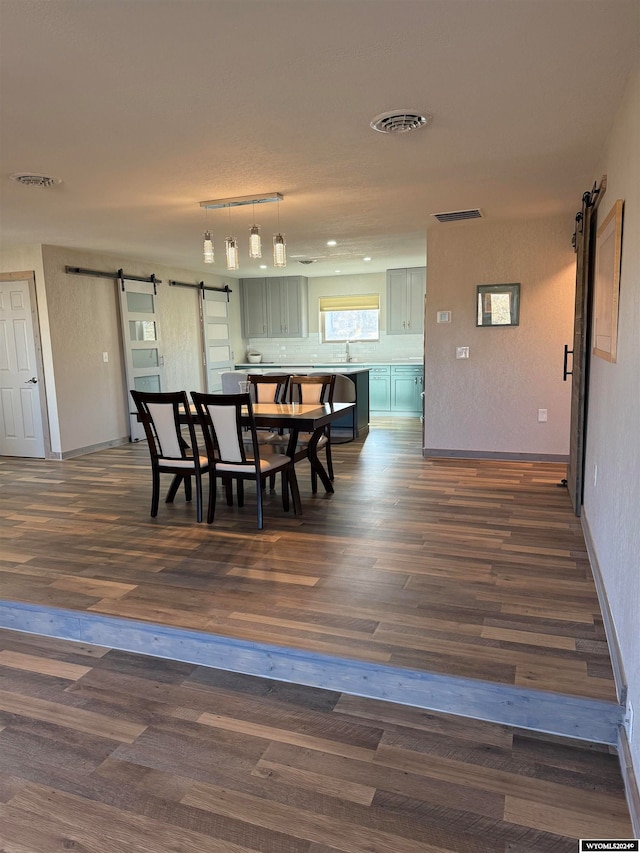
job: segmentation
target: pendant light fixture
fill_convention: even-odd
[[[228,236],[225,241],[226,266],[228,270],[235,270],[239,268],[239,257],[238,242],[236,238],[232,236]],[[231,232],[231,220],[230,213],[231,205],[228,206],[229,216],[229,232]]]
[[[278,202],[278,232],[273,239],[273,257],[274,267],[281,268],[286,267],[286,245],[284,236],[280,233],[279,201]]]
[[[214,251],[213,238],[208,226],[208,210],[205,209],[205,226],[206,224],[203,240],[203,255],[204,263],[209,264],[214,264]]]
[[[204,234],[204,242],[203,247],[204,259],[204,263],[210,264],[214,264],[214,248],[213,243],[212,236],[211,232],[207,230]]]
[[[258,259],[262,257],[262,251],[260,231],[260,227],[255,224],[255,202],[252,203],[253,209],[253,224],[250,228],[249,243],[249,259]]]
[[[209,200],[200,202],[200,206],[206,210],[211,209],[227,208],[229,212],[229,232],[231,236],[230,208],[251,204],[253,208],[253,223],[249,230],[249,258],[253,260],[262,258],[262,250],[260,226],[255,223],[255,205],[272,202],[278,202],[278,234],[274,235],[274,267],[286,267],[286,247],[284,236],[280,233],[279,210],[279,203],[283,197],[280,193],[268,193],[258,195]],[[226,265],[228,270],[239,270],[239,248],[237,238],[230,236],[225,239],[225,249]],[[204,263],[214,263],[214,250],[212,233],[206,228],[204,235]]]

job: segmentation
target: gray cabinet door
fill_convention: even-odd
[[[407,270],[407,332],[414,334],[422,334],[424,330],[425,296],[426,286],[426,268],[411,268]]]
[[[426,267],[387,270],[387,334],[422,334],[424,330],[424,299],[426,284]]]
[[[416,414],[422,414],[423,366],[398,366],[391,369],[391,407],[392,411]]]
[[[263,278],[241,279],[242,330],[244,338],[264,338],[268,336],[267,287],[267,279]]]
[[[268,331],[269,337],[280,338],[295,338],[308,336],[308,281],[306,277],[295,276],[267,279],[267,305]]]
[[[371,367],[369,374],[369,389],[370,411],[389,411],[391,398],[391,385],[390,370],[389,366],[382,367]]]

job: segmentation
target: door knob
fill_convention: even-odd
[[[37,384],[38,381],[36,377],[32,377],[32,378],[26,381],[25,384]]]

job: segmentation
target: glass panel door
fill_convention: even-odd
[[[231,348],[228,311],[228,297],[226,293],[214,291],[203,290],[203,298],[201,302],[201,320],[202,324],[204,359],[206,375],[206,387],[208,393],[222,392],[222,373],[233,370],[233,356]]]
[[[163,361],[159,322],[157,314],[157,295],[154,291],[153,283],[124,280],[124,291],[119,281],[120,307],[125,368],[126,374],[126,402],[130,423],[130,441],[137,441],[144,438],[144,431],[135,414],[131,414],[135,408],[129,390],[133,389],[150,392],[159,392],[164,390]]]

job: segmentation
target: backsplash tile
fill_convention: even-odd
[[[319,333],[311,333],[308,338],[288,338],[250,339],[248,350],[261,353],[263,362],[289,363],[344,363],[346,359],[346,344],[329,344],[321,342]],[[350,354],[354,363],[390,363],[394,361],[423,360],[423,338],[422,334],[391,335],[381,332],[379,341],[350,343]],[[240,353],[236,361],[242,363],[246,353]]]

